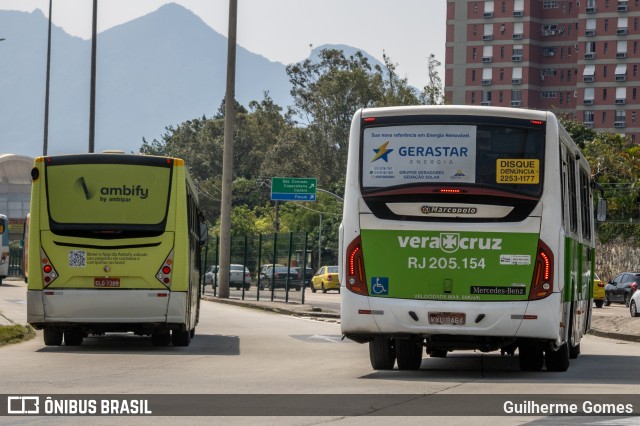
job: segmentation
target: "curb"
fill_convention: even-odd
[[[596,329],[591,329],[588,334],[598,337],[627,341],[632,342],[640,343],[640,335],[631,335],[618,333],[601,331]]]

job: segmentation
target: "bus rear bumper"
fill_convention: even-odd
[[[398,299],[362,296],[352,293],[343,287],[341,305],[341,323],[342,333],[356,341],[367,341],[368,337],[383,336],[390,337],[408,335],[427,337],[437,335],[518,338],[529,338],[549,340],[557,340],[561,333],[560,327],[561,297],[560,293],[554,293],[546,299],[535,301],[501,302],[472,302]],[[430,324],[430,316],[435,313],[442,313],[441,318],[457,318],[458,324]],[[464,324],[461,323],[459,314],[464,314]]]
[[[186,320],[185,310],[187,294],[183,292],[173,292],[166,290],[133,290],[54,289],[40,291],[28,290],[27,295],[27,322],[37,328],[41,328],[50,325],[79,324],[104,324],[171,323],[184,324]]]

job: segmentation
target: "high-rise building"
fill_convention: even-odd
[[[555,111],[559,115],[565,115],[596,129],[627,135],[632,141],[640,143],[640,125],[637,121],[637,112],[640,108],[638,69],[640,65],[640,0],[447,0],[447,19],[445,85],[445,101],[452,104],[520,107]]]

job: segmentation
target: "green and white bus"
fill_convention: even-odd
[[[139,335],[151,335],[154,345],[188,346],[194,334],[199,315],[201,259],[200,252],[206,233],[198,207],[198,198],[182,159],[110,153],[37,157],[32,172],[32,188],[28,242],[29,274],[27,298],[27,320],[35,329],[44,329],[44,343],[48,345],[81,345],[84,337],[112,332],[133,332]]]
[[[7,216],[0,214],[0,285],[2,285],[2,280],[8,276],[10,258],[9,245],[9,222]]]
[[[570,359],[579,356],[581,337],[590,329],[595,241],[592,198],[592,182],[589,165],[572,139],[551,112],[504,108],[456,106],[423,106],[362,109],[355,114],[351,126],[341,238],[340,273],[342,286],[341,323],[343,335],[357,342],[368,342],[373,369],[392,369],[396,361],[399,369],[420,369],[424,350],[433,357],[444,357],[451,351],[466,350],[518,352],[521,370],[539,370],[566,371]]]

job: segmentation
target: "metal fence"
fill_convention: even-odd
[[[265,300],[304,303],[304,289],[309,286],[311,271],[310,265],[311,253],[308,249],[307,232],[303,233],[278,233],[239,237],[231,237],[231,264],[246,266],[250,273],[250,278],[243,277],[243,283],[230,284],[230,297],[245,300]],[[205,273],[203,292],[212,292],[214,296],[218,294],[218,274],[219,254],[220,246],[218,236],[209,242],[205,252]],[[287,271],[284,278],[277,279],[273,271],[275,267],[279,271]],[[270,265],[271,269],[266,271]]]
[[[23,250],[20,246],[15,248],[11,247],[9,250],[9,265],[8,276],[13,277],[24,277],[23,254]]]
[[[306,233],[278,233],[239,237],[232,237],[231,242],[231,264],[243,265],[249,269],[251,277],[240,286],[230,286],[230,297],[245,300],[265,300],[304,303],[304,297],[305,289],[309,286],[312,273],[311,268],[312,251],[308,244],[308,237]],[[211,268],[217,269],[219,261],[219,237],[210,240],[203,252],[202,292],[212,293],[215,297],[218,291],[218,275],[211,272]],[[23,247],[11,247],[9,253],[9,268],[8,277],[24,277],[24,268]],[[266,276],[259,272],[269,266],[281,268],[288,270],[287,278],[280,280],[276,280],[278,285],[270,285],[275,276]],[[207,282],[205,278],[207,270],[211,279]]]

